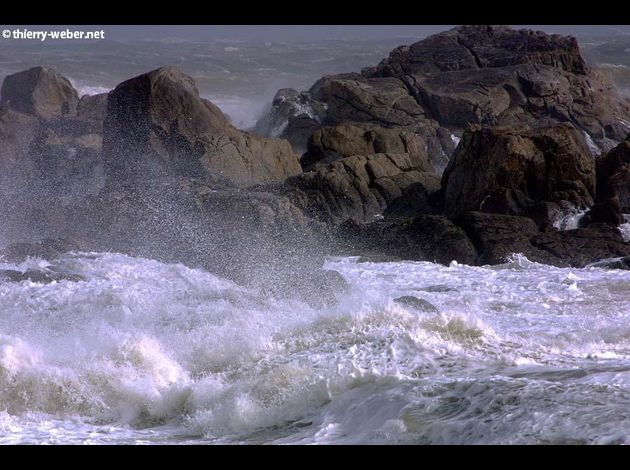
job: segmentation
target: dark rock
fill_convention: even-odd
[[[465,132],[462,140],[443,175],[444,201],[446,214],[454,218],[467,211],[476,210],[514,215],[525,215],[535,204],[545,201],[568,201],[578,208],[587,208],[593,204],[596,180],[594,161],[587,148],[582,134],[569,125],[558,125],[553,127],[526,129],[502,128],[482,128]]]
[[[4,187],[16,178],[16,175],[27,174],[31,174],[34,170],[34,164],[31,160],[27,158],[29,148],[39,130],[39,120],[34,116],[25,114],[9,109],[0,109],[0,181],[2,181]]]
[[[453,291],[457,292],[457,289],[450,287],[446,285],[432,285],[434,286],[430,286],[419,288],[417,288],[417,290],[427,292],[432,292],[430,293],[436,292],[440,293],[447,292],[453,292]]]
[[[361,74],[353,73],[326,76],[316,82],[308,92],[309,107],[318,109],[317,118],[310,121],[309,130],[342,123],[369,124],[387,128],[401,128],[421,135],[427,144],[428,156],[437,168],[442,168],[455,146],[453,140],[470,124],[522,126],[529,127],[540,125],[552,126],[564,122],[572,123],[581,132],[586,132],[601,151],[607,149],[612,141],[621,141],[627,132],[620,120],[629,121],[630,107],[618,94],[610,80],[596,69],[586,64],[575,38],[526,30],[516,30],[503,26],[474,25],[461,27],[431,36],[412,45],[399,47],[377,66],[364,69]],[[283,135],[297,142],[307,134],[300,129],[299,137],[286,128]],[[302,113],[296,106],[297,111],[287,110],[289,116]]]
[[[621,212],[620,207],[619,200],[617,196],[609,198],[608,200],[594,204],[581,220],[580,222],[583,227],[585,227],[591,224],[607,224],[616,227],[623,223],[624,223],[624,218]]]
[[[474,264],[477,257],[475,248],[462,229],[445,217],[437,215],[421,215],[411,220],[390,222],[385,221],[364,225],[360,225],[350,221],[340,227],[339,236],[345,243],[344,252],[348,254],[365,254],[375,253],[410,260],[430,261],[447,265],[454,260],[462,264]]]
[[[615,258],[603,260],[590,264],[586,267],[596,267],[606,269],[611,269],[630,270],[630,255],[625,257]]]
[[[288,141],[262,138],[234,128],[216,106],[200,98],[195,84],[191,78],[173,67],[164,67],[128,80],[117,86],[108,96],[107,114],[103,128],[103,152],[108,178],[113,183],[128,182],[166,176],[204,177],[209,183],[240,187],[283,182],[286,178],[301,173],[299,162]]]
[[[0,92],[0,105],[18,112],[35,116],[45,119],[61,116],[75,115],[79,98],[77,92],[68,80],[52,69],[43,67],[34,67],[25,71],[19,72],[5,77]]]
[[[630,135],[626,140],[610,151],[606,154],[597,159],[597,197],[601,201],[614,196],[618,197],[621,211],[625,213],[630,213]]]
[[[571,122],[578,128],[587,132],[597,141],[607,137],[620,141],[626,133],[617,118],[628,116],[629,106],[620,98],[609,79],[585,62],[575,38],[525,30],[514,30],[505,26],[472,25],[459,27],[430,37],[412,45],[397,48],[377,68],[364,72],[367,77],[394,76],[408,81],[411,93],[418,96],[442,126],[464,126],[468,123],[500,125],[520,123],[526,125],[534,125],[542,119],[558,122]]]
[[[403,195],[403,191],[412,185],[421,185],[429,195],[439,190],[439,179],[435,173],[426,171],[424,166],[413,161],[408,154],[375,154],[371,155],[358,155],[337,160],[326,166],[319,166],[315,169],[287,181],[295,190],[291,196],[294,203],[303,210],[307,216],[332,224],[340,224],[350,219],[354,219],[361,222],[371,222],[379,219],[388,205]]]
[[[567,265],[562,260],[563,256],[555,256],[532,245],[531,239],[539,234],[539,230],[534,221],[526,217],[484,213],[480,212],[467,212],[456,221],[465,231],[472,241],[479,255],[476,261],[479,264],[503,264],[514,254],[522,254],[532,261],[561,266]]]
[[[0,251],[0,258],[7,262],[16,263],[22,262],[29,257],[33,257],[45,259],[49,261],[56,258],[65,253],[72,251],[77,251],[81,249],[79,245],[73,242],[63,239],[45,239],[35,242],[30,243],[25,242],[12,244]]]
[[[560,258],[576,268],[605,259],[630,256],[630,243],[625,242],[616,228],[604,224],[598,225],[593,224],[586,228],[557,232],[546,232],[533,236],[531,241],[534,246],[549,253],[553,256]]]
[[[427,301],[423,299],[412,296],[403,296],[395,299],[394,298],[394,302],[421,312],[432,313],[439,313],[439,311],[434,305]]]
[[[50,284],[48,283],[63,281],[75,282],[86,281],[83,277],[79,275],[66,273],[62,273],[51,271],[44,269],[30,269],[24,272],[13,270],[0,270],[0,281],[10,282],[19,283],[17,282],[29,281],[35,283]]]

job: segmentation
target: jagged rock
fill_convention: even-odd
[[[593,204],[596,180],[594,161],[586,146],[582,134],[569,125],[557,125],[552,127],[519,129],[498,127],[474,129],[466,132],[442,177],[442,184],[444,188],[444,205],[447,216],[456,217],[467,211],[476,210],[513,215],[522,215],[531,210],[534,205],[544,201],[556,202],[567,201],[579,208],[587,208]]]
[[[101,163],[101,139],[102,121],[100,115],[104,100],[102,96],[85,97],[79,102],[77,93],[68,80],[51,69],[36,67],[7,77],[3,81],[0,114],[0,177],[6,192],[12,192],[26,205],[27,195],[42,192],[40,200],[30,201],[37,205],[57,197],[66,198],[69,192],[86,194],[100,185],[93,181]],[[58,194],[46,193],[46,187],[63,183],[64,191]],[[26,194],[22,189],[26,184],[37,190]]]
[[[432,172],[433,168],[426,154],[426,144],[419,135],[399,129],[388,129],[380,127],[363,127],[347,124],[342,124],[334,127],[325,127],[316,131],[309,139],[307,152],[301,157],[301,164],[305,169],[314,164],[327,164],[339,159],[359,155],[367,155],[379,153],[394,153],[398,154],[407,153],[416,167],[422,171]]]
[[[602,202],[597,203],[593,205],[580,221],[581,225],[585,227],[594,223],[597,224],[607,224],[616,227],[625,222],[620,209],[619,198],[616,196],[608,199]]]
[[[308,92],[310,109],[319,105],[320,110],[308,129],[345,123],[371,124],[388,128],[402,128],[421,135],[427,144],[429,158],[440,171],[454,148],[456,139],[469,124],[534,126],[539,125],[551,126],[563,122],[571,122],[579,131],[587,133],[599,150],[607,150],[611,142],[623,140],[628,130],[623,123],[630,120],[630,107],[618,94],[607,77],[586,63],[574,38],[500,26],[474,25],[460,27],[434,35],[411,45],[398,47],[377,66],[364,69],[361,74],[355,73],[326,76],[315,83]],[[296,136],[286,128],[283,135],[298,142],[306,133]]]
[[[79,98],[77,92],[68,80],[53,69],[42,67],[34,67],[25,71],[19,72],[5,77],[0,92],[0,106],[22,113],[36,116],[43,119],[47,119],[59,116],[67,116],[75,114]]]
[[[454,125],[461,127],[469,123],[501,125],[518,123],[532,126],[544,118],[557,122],[571,122],[578,128],[587,132],[596,140],[607,138],[621,141],[627,132],[617,118],[628,116],[629,106],[619,97],[612,84],[603,74],[586,64],[575,38],[526,30],[514,30],[506,26],[471,25],[459,27],[430,37],[413,45],[396,48],[378,67],[365,72],[368,77],[393,76],[406,80],[412,94],[419,97],[442,126]]]
[[[423,164],[419,165],[410,158],[409,154],[375,154],[371,155],[359,155],[338,160],[326,166],[320,166],[295,178],[291,178],[287,181],[296,190],[290,195],[295,204],[304,210],[307,215],[316,219],[339,225],[349,219],[365,222],[371,222],[378,219],[391,202],[401,197],[404,190],[412,185],[424,185],[428,192],[434,192],[438,187],[437,176],[432,172],[426,172]]]
[[[109,181],[117,183],[166,176],[202,177],[214,184],[242,187],[283,182],[286,178],[301,173],[298,160],[287,141],[276,139],[266,139],[234,128],[216,106],[200,98],[195,83],[190,77],[173,67],[164,67],[123,82],[109,93],[106,119],[104,123],[103,152]]]
[[[32,173],[34,166],[33,162],[26,157],[31,143],[37,134],[39,129],[39,120],[34,116],[25,114],[9,109],[0,109],[0,180],[6,185],[5,181],[10,181],[14,179],[16,174],[24,173],[28,174]]]
[[[262,135],[273,137],[287,138],[296,151],[301,152],[306,149],[305,144],[310,135],[321,126],[321,120],[326,111],[323,104],[313,99],[308,92],[300,92],[288,88],[278,90],[272,102],[271,109],[255,124],[254,131]]]
[[[630,256],[630,243],[625,242],[616,228],[604,224],[598,225],[593,224],[586,228],[557,232],[545,232],[532,237],[531,241],[534,246],[551,254],[567,262],[572,266],[579,267],[605,259]]]
[[[509,257],[515,254],[523,254],[530,260],[554,265],[563,266],[562,257],[556,257],[547,252],[533,246],[531,242],[532,237],[539,235],[539,230],[534,221],[526,217],[484,213],[480,212],[466,212],[456,221],[463,229],[473,243],[479,255],[475,262],[480,265],[505,263]]]
[[[108,93],[102,93],[100,94],[83,96],[78,103],[77,110],[77,114],[79,118],[84,120],[95,121],[102,125],[103,122],[106,116],[107,108]]]
[[[475,264],[477,257],[477,252],[465,232],[446,217],[438,215],[422,215],[413,219],[392,222],[384,221],[363,225],[350,221],[341,226],[339,238],[343,241],[343,252],[349,254],[376,254],[411,260],[428,261],[435,262],[447,265],[454,260],[462,264]]]
[[[630,135],[626,140],[610,151],[606,154],[597,159],[597,195],[599,200],[602,201],[613,196],[618,196],[621,211],[625,213],[630,213]]]
[[[438,313],[439,311],[434,305],[424,299],[418,298],[414,296],[403,296],[395,299],[394,298],[394,302],[405,306],[410,307],[415,310],[422,312],[431,313]]]

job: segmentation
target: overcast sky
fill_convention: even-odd
[[[153,25],[80,26],[75,25],[67,27],[73,30],[80,29],[103,29],[106,33],[106,39],[128,40],[133,39],[160,39],[166,37],[173,37],[192,40],[225,39],[237,40],[284,41],[304,41],[324,39],[358,38],[411,37],[419,39],[443,30],[450,29],[454,25],[204,25],[200,26],[194,25],[177,26],[173,25]],[[586,37],[601,34],[610,35],[611,33],[630,36],[630,25],[607,25],[603,26],[581,25],[526,25],[518,26],[554,33],[569,34],[581,37]],[[64,27],[57,25],[40,28],[60,29]],[[28,27],[36,30],[35,26]]]

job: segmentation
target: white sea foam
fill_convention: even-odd
[[[591,153],[594,157],[598,156],[601,152],[600,148],[596,145],[592,139],[592,137],[587,132],[583,131],[585,138],[586,143]]]
[[[561,214],[553,223],[554,228],[561,231],[578,229],[580,221],[588,211],[588,209],[580,209],[574,208]]]
[[[619,231],[621,232],[623,238],[625,242],[630,242],[630,214],[624,214],[625,223],[620,225],[619,227]]]
[[[364,263],[355,258],[331,259],[325,267],[339,271],[351,286],[337,306],[316,310],[297,301],[260,298],[257,293],[203,271],[115,254],[70,254],[55,263],[55,269],[84,276],[85,282],[30,283],[0,283],[0,443],[116,442],[309,443],[440,443],[627,442],[630,426],[623,414],[630,404],[630,291],[630,272],[548,267],[515,255],[505,266],[473,267],[452,263],[449,267],[426,262]],[[421,312],[393,301],[404,294],[418,296],[437,306],[438,313]],[[25,269],[46,266],[47,261],[32,259],[19,265],[0,265],[0,269]]]

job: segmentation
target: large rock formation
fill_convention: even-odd
[[[302,166],[306,169],[315,164],[326,164],[339,159],[359,155],[367,155],[379,153],[385,153],[408,154],[412,162],[425,171],[433,171],[432,167],[427,155],[426,144],[422,138],[416,134],[399,129],[388,129],[380,127],[361,126],[348,124],[341,124],[337,126],[321,128],[313,133],[307,142],[307,151],[300,160]]]
[[[300,140],[292,125],[298,114],[291,114],[291,109],[303,110],[305,106],[289,105],[291,101],[301,100],[311,111],[310,127],[339,124],[345,122],[369,124],[390,128],[401,127],[423,136],[427,143],[430,157],[437,169],[444,167],[457,139],[468,124],[501,125],[553,125],[560,122],[570,122],[578,129],[585,132],[600,150],[607,150],[623,139],[629,130],[624,123],[629,121],[630,108],[618,95],[611,82],[601,73],[586,63],[574,38],[500,26],[475,25],[459,27],[430,37],[411,45],[397,48],[377,66],[356,73],[327,76],[316,82],[307,94],[286,95],[282,103],[274,108],[282,111],[288,123],[281,135],[295,141]]]
[[[608,198],[617,196],[621,212],[630,213],[630,135],[626,140],[606,154],[597,159],[597,195],[599,200],[603,201]]]
[[[558,203],[565,201],[580,209],[588,208],[594,203],[596,179],[594,160],[585,143],[582,134],[570,125],[565,124],[542,128],[518,128],[486,127],[465,132],[462,140],[443,175],[445,213],[454,218],[467,211],[473,210],[514,215],[528,214],[537,204],[546,201]]]
[[[164,67],[128,80],[119,85],[109,94],[107,112],[104,124],[103,150],[108,178],[113,182],[135,181],[165,176],[204,177],[211,183],[240,187],[283,182],[286,178],[301,173],[299,163],[288,142],[277,139],[267,139],[238,130],[229,124],[228,120],[218,108],[208,101],[201,99],[195,84],[191,78],[173,67]]]
[[[43,119],[48,119],[60,116],[67,116],[75,114],[79,98],[77,92],[68,80],[53,69],[42,67],[34,67],[27,70],[10,75],[5,78],[0,91],[0,106],[22,113],[36,116]]]
[[[413,187],[419,192],[421,187],[426,196],[426,211],[431,212],[431,196],[440,190],[439,178],[422,159],[412,159],[409,154],[380,153],[369,155],[357,155],[337,160],[327,165],[319,165],[313,170],[287,181],[295,190],[290,192],[292,200],[312,218],[334,224],[340,224],[350,219],[360,222],[372,222],[381,217],[388,206],[402,196],[404,191]]]

